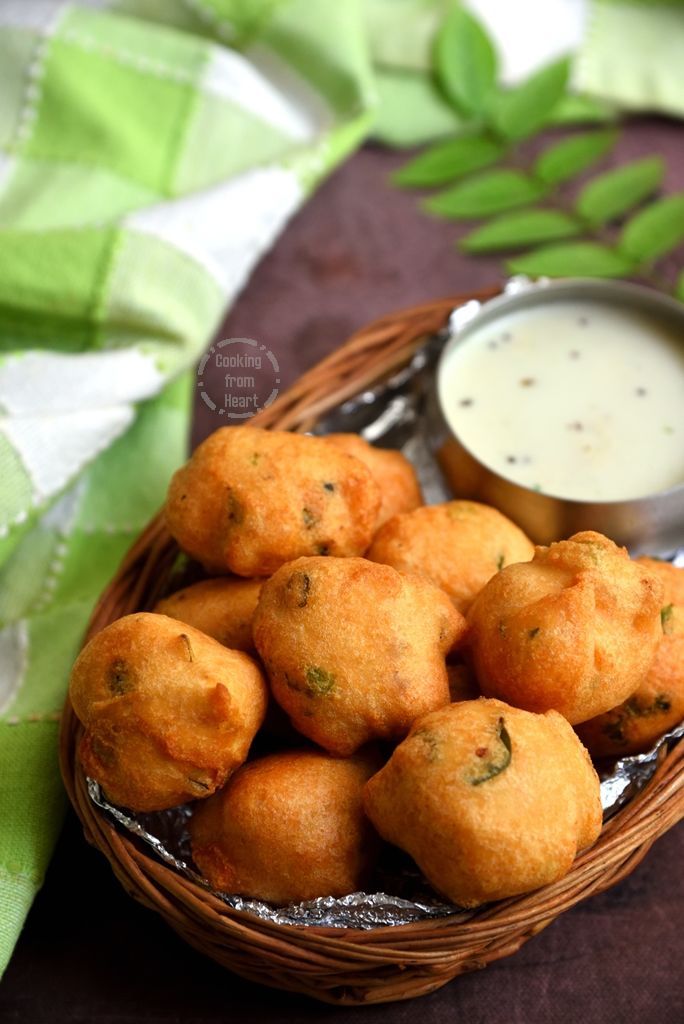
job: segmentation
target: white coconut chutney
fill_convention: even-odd
[[[674,325],[627,305],[623,308],[606,302],[562,300],[512,312],[474,330],[444,358],[439,379],[440,401],[448,422],[461,443],[486,466],[514,482],[557,497],[588,501],[631,499],[662,491],[684,482],[684,341]]]

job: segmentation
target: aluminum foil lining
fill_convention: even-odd
[[[416,468],[427,504],[450,500],[451,493],[432,453],[440,439],[434,435],[440,428],[434,401],[434,373],[438,355],[449,336],[449,329],[427,339],[408,365],[379,386],[366,390],[339,406],[318,423],[315,433],[360,432],[368,441],[403,451]],[[431,888],[407,858],[388,868],[378,877],[382,891],[354,893],[341,898],[324,897],[280,908],[233,894],[214,892],[228,906],[274,923],[301,926],[370,929],[450,916],[465,920],[477,914],[444,902]],[[89,797],[116,823],[152,849],[159,859],[210,892],[212,888],[196,871],[191,858],[188,823],[193,809],[188,805],[150,814],[134,814],[109,804],[95,781],[88,780]],[[609,817],[638,793],[655,772],[661,750],[684,737],[684,723],[661,737],[650,752],[620,759],[614,765],[599,772],[604,819]],[[676,552],[661,553],[679,565],[684,565],[684,548]],[[525,287],[526,282],[513,279],[508,290]],[[453,315],[467,315],[468,304]]]
[[[188,825],[192,812],[191,804],[164,811],[145,814],[134,814],[110,804],[95,781],[87,779],[90,799],[115,822],[152,849],[161,860],[232,907],[273,923],[290,925],[367,929],[405,924],[416,921],[447,917],[466,920],[476,915],[478,911],[468,911],[440,900],[415,868],[402,864],[392,872],[386,869],[388,891],[358,892],[340,898],[323,897],[282,907],[213,890],[196,870],[192,862]],[[612,769],[601,773],[601,798],[605,820],[641,790],[654,773],[661,749],[681,739],[684,734],[684,724],[662,736],[649,752],[620,759]]]
[[[292,925],[366,929],[448,916],[456,914],[464,920],[472,916],[472,912],[461,910],[441,900],[415,870],[404,868],[390,881],[397,887],[407,890],[408,896],[379,892],[369,893],[357,892],[340,898],[323,897],[282,907],[275,907],[267,903],[213,890],[196,870],[191,858],[188,824],[193,811],[190,804],[164,811],[142,814],[128,812],[109,803],[97,782],[88,778],[88,791],[91,800],[119,825],[150,847],[161,860],[236,910],[249,912],[260,918],[274,923]]]

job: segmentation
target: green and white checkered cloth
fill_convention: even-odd
[[[130,543],[161,502],[170,474],[185,456],[190,390],[188,373],[257,260],[320,179],[358,144],[372,126],[376,85],[382,99],[378,135],[400,143],[435,136],[459,126],[426,75],[431,35],[453,0],[98,0],[77,5],[51,0],[0,0],[0,976],[47,865],[65,807],[56,757],[58,718],[69,670],[92,605]],[[671,49],[680,12],[670,11],[659,32],[650,26],[651,69],[633,86],[624,33],[619,44],[621,80],[643,99],[653,81],[662,92],[662,68],[652,50],[664,33]],[[613,83],[594,35],[584,77],[608,94]],[[601,15],[597,30],[615,31],[617,5],[609,0],[593,0]],[[632,38],[642,42],[643,9],[631,12]],[[675,95],[662,93],[675,110]]]
[[[67,676],[92,605],[133,538],[160,505],[170,474],[185,456],[190,391],[187,369],[199,356],[257,259],[321,177],[355,146],[367,131],[374,94],[359,2],[321,0],[146,0],[84,5],[19,0],[0,3],[0,975],[46,868],[64,810],[55,747]]]
[[[606,110],[648,111],[684,117],[684,85],[680,69],[684,52],[684,0],[509,0],[461,0],[482,21],[493,38],[500,55],[504,83],[513,85],[544,63],[569,53],[574,54],[572,81],[576,91],[604,101]],[[418,145],[457,132],[464,122],[442,96],[430,73],[432,40],[443,16],[460,0],[366,0],[365,8],[379,100],[373,134],[389,145],[403,147]],[[551,120],[563,125],[590,120],[586,106],[572,96],[562,99]],[[601,119],[600,105],[593,116]]]

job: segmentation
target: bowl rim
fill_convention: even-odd
[[[436,367],[434,391],[442,418],[450,434],[478,466],[506,486],[518,488],[522,495],[534,495],[536,499],[548,499],[551,503],[568,508],[583,509],[596,507],[611,510],[627,508],[639,510],[679,498],[684,499],[684,481],[667,488],[634,497],[614,499],[578,499],[547,491],[538,491],[500,472],[489,465],[460,438],[448,415],[442,386],[450,353],[467,341],[471,334],[500,315],[532,304],[536,297],[541,305],[552,304],[569,296],[580,298],[589,296],[591,301],[627,299],[631,305],[647,306],[666,315],[670,319],[680,321],[684,330],[684,303],[649,286],[623,281],[581,277],[562,279],[539,278],[534,280],[518,276],[508,280],[509,290],[504,289],[492,298],[479,303],[479,308],[468,313],[459,321],[459,307],[454,312],[448,326],[449,335],[440,353]],[[684,332],[681,346],[684,352]]]

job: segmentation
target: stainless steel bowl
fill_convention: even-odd
[[[569,300],[596,300],[651,313],[673,324],[680,331],[684,347],[684,305],[674,299],[647,288],[628,283],[587,279],[531,282],[525,279],[512,279],[502,295],[485,303],[471,302],[453,312],[449,327],[450,337],[441,354],[437,370],[437,398],[445,439],[436,453],[456,497],[479,500],[498,508],[521,526],[535,542],[545,544],[581,530],[593,529],[607,535],[633,552],[668,553],[684,543],[684,483],[665,491],[630,500],[586,502],[534,491],[492,470],[464,445],[450,426],[441,395],[445,362],[453,348],[461,345],[484,325],[514,311]]]

